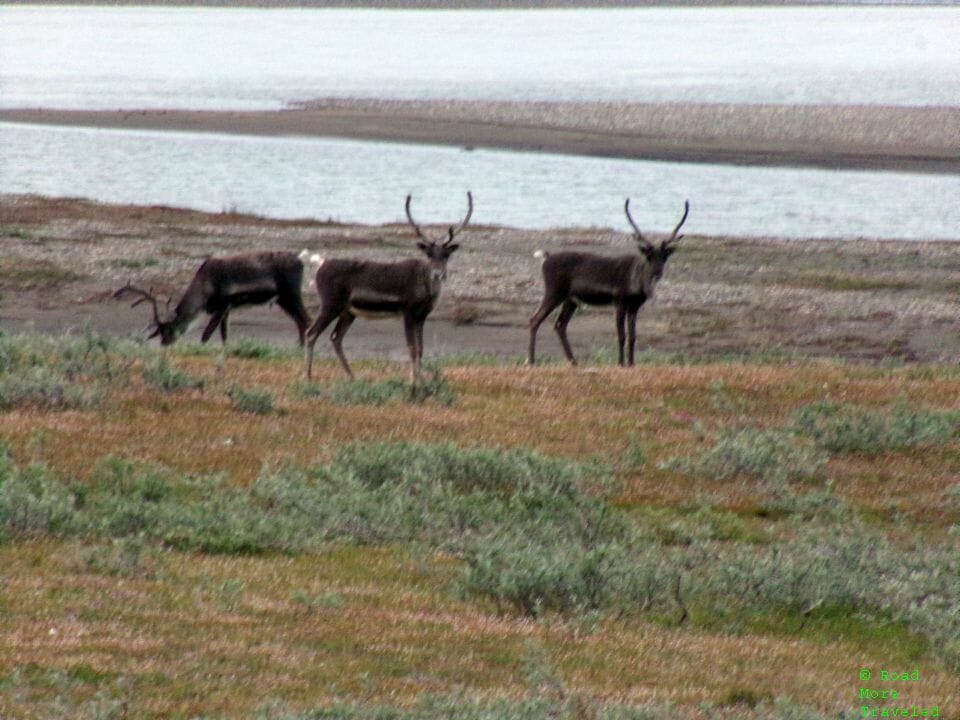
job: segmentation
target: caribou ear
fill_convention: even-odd
[[[451,254],[455,251],[460,247],[460,243],[455,243],[451,244],[448,244],[443,247],[447,251],[447,255]]]
[[[430,244],[427,243],[422,241],[418,241],[417,243],[417,247],[422,251],[426,253],[428,253],[430,249]]]

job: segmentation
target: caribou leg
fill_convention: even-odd
[[[624,366],[625,362],[624,348],[626,339],[626,331],[625,327],[626,319],[626,308],[621,304],[617,304],[615,318],[617,334],[618,350],[618,363],[620,367]]]
[[[420,362],[417,337],[417,320],[407,312],[404,316],[404,328],[412,365],[412,384],[416,385],[420,376]]]
[[[347,331],[354,321],[356,316],[348,311],[340,315],[331,335],[331,340],[336,354],[343,368],[352,381],[354,375],[348,364],[342,349],[342,341]]]
[[[305,354],[306,375],[308,380],[312,378],[312,365],[314,349],[315,344],[318,338],[335,318],[339,317],[336,313],[328,312],[322,310],[320,314],[314,322],[309,328],[306,335]]]
[[[535,351],[536,337],[540,326],[543,322],[550,314],[562,301],[563,297],[545,296],[540,306],[530,320],[530,337],[529,341],[527,365],[535,365]]]
[[[426,318],[421,318],[416,324],[416,335],[417,349],[418,365],[422,366],[422,362],[424,345],[423,336],[425,321]]]
[[[206,343],[217,328],[225,320],[229,310],[229,306],[224,306],[216,309],[212,314],[211,320],[208,323],[201,336],[201,342]],[[225,343],[226,339],[224,334],[223,341]],[[221,328],[222,335],[225,331]]]
[[[636,329],[637,317],[639,308],[629,308],[627,313],[628,353],[628,366],[633,366],[635,359]]]
[[[304,346],[306,330],[310,323],[309,316],[303,304],[301,297],[295,293],[278,295],[277,302],[279,306],[287,315],[293,319],[297,327],[300,347]]]
[[[567,358],[572,365],[576,366],[577,362],[574,356],[567,336],[566,329],[569,322],[576,310],[577,306],[574,301],[567,299],[563,304],[554,325],[556,331],[558,335],[565,354]]]

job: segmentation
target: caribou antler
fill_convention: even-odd
[[[468,209],[463,221],[455,228],[451,225],[448,230],[448,237],[441,245],[446,246],[451,244],[456,235],[460,233],[467,225],[472,215],[473,209],[472,193],[467,190]],[[413,228],[418,238],[426,242],[435,242],[426,237],[419,226],[412,217],[410,206],[413,195],[407,194],[405,205],[405,210],[409,223]]]
[[[629,196],[626,200],[624,208],[626,216],[635,232],[637,241],[645,246],[651,246],[651,243],[647,239],[643,237],[642,232],[637,224],[632,217],[629,210],[630,200]]]
[[[463,220],[455,230],[452,226],[449,229],[449,237],[444,243],[445,247],[453,241],[454,237],[466,227],[472,215],[473,207],[472,195],[470,191],[467,191],[468,206],[468,210]]]
[[[113,298],[118,299],[127,294],[135,295],[139,297],[130,306],[135,307],[145,302],[151,303],[153,312],[153,323],[155,328],[153,333],[148,337],[151,338],[155,336],[159,333],[162,322],[159,315],[158,302],[155,296],[150,292],[137,287],[128,282],[128,283],[113,293]]]
[[[686,220],[689,213],[690,205],[689,200],[685,200],[685,207],[683,215],[679,222],[674,229],[671,235],[663,244],[666,248],[682,239],[684,236],[678,236],[678,232]]]
[[[427,239],[422,232],[418,224],[413,219],[410,210],[410,204],[413,196],[409,193],[406,198],[405,207],[406,214],[409,222],[413,228],[417,236],[422,240],[427,241]]]

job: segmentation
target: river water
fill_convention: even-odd
[[[957,104],[960,100],[960,7],[662,8],[619,10],[429,11],[0,6],[0,103],[3,107],[268,109],[315,97],[346,96],[424,98],[812,103]],[[402,218],[402,197],[413,191],[441,218],[460,215],[463,191],[471,187],[477,198],[476,222],[543,228],[566,225],[623,227],[622,201],[629,194],[651,228],[668,226],[687,197],[693,206],[688,232],[799,237],[883,237],[960,238],[960,176],[739,167],[618,160],[310,138],[273,138],[61,128],[0,123],[0,190],[220,210],[233,209],[280,217],[304,216],[373,223]]]
[[[0,102],[5,107],[271,109],[298,100],[331,96],[529,100],[593,100],[837,104],[956,105],[960,100],[960,7],[752,7],[549,10],[451,11],[0,6]]]

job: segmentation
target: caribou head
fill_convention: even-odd
[[[138,298],[131,304],[132,308],[144,303],[151,303],[153,317],[152,322],[147,328],[150,332],[148,339],[159,336],[163,345],[169,345],[175,342],[179,336],[180,332],[174,317],[169,312],[170,299],[166,301],[165,319],[161,319],[157,298],[150,292],[137,287],[129,282],[113,293],[113,299],[120,299],[125,296],[134,296]]]
[[[467,191],[468,209],[464,218],[457,227],[449,226],[446,239],[442,240],[432,239],[427,237],[412,217],[410,209],[412,195],[406,196],[405,209],[408,220],[418,238],[417,246],[427,257],[431,270],[431,280],[436,283],[446,280],[446,267],[448,259],[461,245],[453,242],[455,237],[466,227],[472,215],[473,209],[472,193]]]
[[[624,208],[626,216],[634,230],[639,252],[647,259],[651,273],[651,278],[655,283],[662,278],[664,267],[669,257],[676,250],[676,244],[685,236],[677,234],[689,215],[689,200],[685,201],[685,207],[683,215],[669,237],[658,245],[655,245],[643,236],[642,232],[632,217],[629,210],[630,200],[627,197]]]

